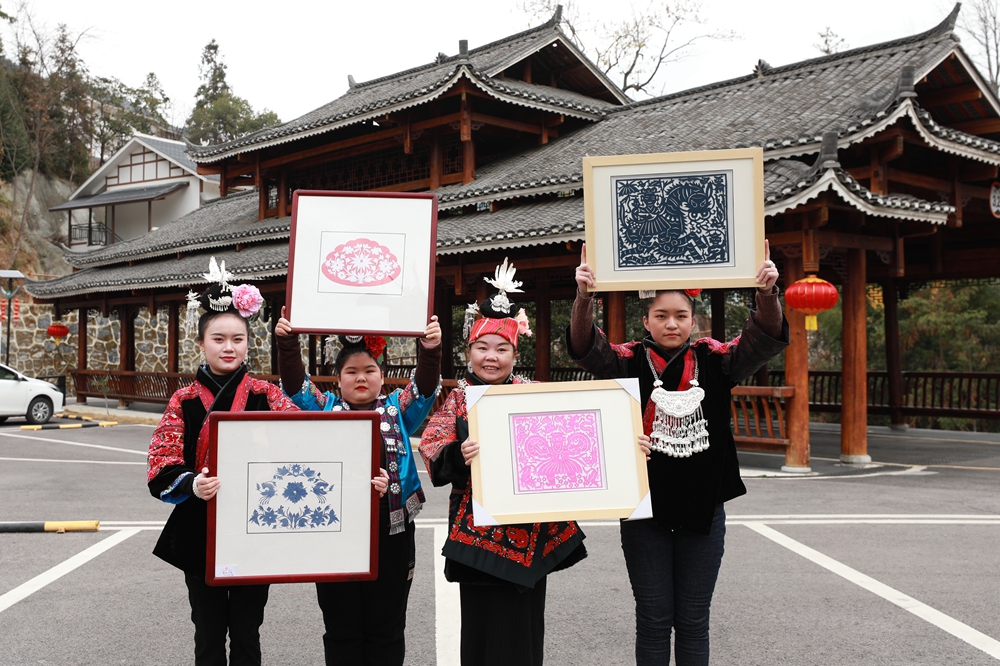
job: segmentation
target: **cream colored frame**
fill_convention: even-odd
[[[584,157],[583,164],[585,219],[588,264],[595,270],[597,286],[590,291],[633,291],[643,289],[722,288],[742,288],[758,286],[754,276],[764,259],[764,239],[763,152],[761,148],[597,157]],[[612,257],[613,239],[610,181],[612,177],[695,172],[722,169],[734,170],[733,186],[734,236],[747,235],[746,225],[752,225],[753,249],[749,250],[735,241],[736,265],[731,267],[682,267],[615,270]]]
[[[475,525],[510,524],[592,519],[643,518],[651,516],[645,456],[638,445],[638,435],[642,433],[638,381],[634,379],[596,381],[494,385],[466,388],[470,438],[480,443],[480,451],[471,464]],[[510,414],[525,411],[533,413],[571,411],[600,408],[608,488],[601,490],[577,490],[515,495],[514,490],[509,427],[497,427],[499,422],[507,423]]]

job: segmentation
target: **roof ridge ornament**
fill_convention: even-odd
[[[816,163],[819,170],[834,169],[841,167],[838,158],[838,133],[834,131],[827,131],[822,133],[820,152]]]
[[[900,101],[906,98],[913,98],[917,96],[915,89],[915,66],[912,64],[907,64],[902,66],[896,88],[895,100]]]
[[[468,40],[459,40],[459,58],[464,60],[468,60],[469,56],[468,44]]]
[[[761,79],[772,71],[773,67],[766,61],[760,58],[754,68],[753,73],[757,79]]]
[[[353,76],[354,75],[348,74],[348,80],[349,88],[352,89],[356,88],[358,85],[356,81]]]
[[[562,22],[563,4],[558,4],[551,20],[552,24],[557,26]]]

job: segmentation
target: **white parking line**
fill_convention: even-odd
[[[444,573],[444,559],[441,549],[447,538],[449,527],[445,525],[434,525],[435,608],[436,646],[436,666],[458,666],[460,662],[460,637],[461,615],[459,584],[447,582]]]
[[[1,612],[65,575],[69,573],[137,533],[140,530],[126,529],[104,539],[81,552],[6,593],[0,596],[0,612]]]
[[[92,448],[132,454],[147,457],[147,450],[138,451],[130,449],[78,442],[51,438],[21,435],[0,431],[0,436],[13,438],[47,442],[80,447]]]
[[[137,465],[144,466],[148,463],[136,461],[108,461],[86,460],[54,459],[30,458],[0,457],[0,460],[7,461],[30,462],[48,462],[63,463],[86,464],[121,465]]]
[[[761,523],[753,521],[742,523],[763,536],[869,591],[934,625],[1000,661],[1000,642],[937,610],[848,566],[841,563]]]

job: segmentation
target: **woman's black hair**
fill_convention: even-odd
[[[373,356],[367,347],[364,338],[354,341],[355,336],[348,336],[340,335],[338,338],[342,346],[336,357],[334,364],[334,375],[339,376],[348,360],[353,357],[360,354],[364,354],[372,358],[384,374],[386,370],[384,356],[382,362]]]
[[[666,293],[677,293],[684,297],[690,304],[692,317],[697,314],[697,303],[696,298],[692,297],[682,290],[657,290],[652,298],[642,299],[642,307],[646,317],[649,317],[649,312],[657,298]]]
[[[246,328],[248,340],[251,334],[250,324],[248,319],[243,317],[231,304],[224,310],[218,310],[212,307],[212,301],[218,303],[220,299],[227,296],[231,298],[231,293],[223,293],[220,285],[215,284],[202,293],[199,299],[205,312],[199,317],[197,341],[203,343],[206,330],[210,322],[216,318],[223,315],[231,315],[235,316],[243,322]]]
[[[231,315],[242,321],[246,328],[248,340],[251,334],[250,324],[248,320],[240,315],[236,310],[217,311],[211,310],[201,314],[198,324],[197,342],[203,342],[205,337],[205,333],[210,322],[221,316],[227,315]]]

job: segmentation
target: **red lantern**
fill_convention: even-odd
[[[838,301],[838,293],[836,287],[830,283],[813,275],[809,275],[805,278],[797,281],[785,290],[785,300],[789,307],[806,315],[805,326],[806,330],[817,330],[817,320],[816,315],[833,307]]]
[[[56,322],[49,326],[47,330],[48,335],[56,339],[56,343],[59,344],[61,340],[69,335],[70,331],[68,327],[62,323]]]

